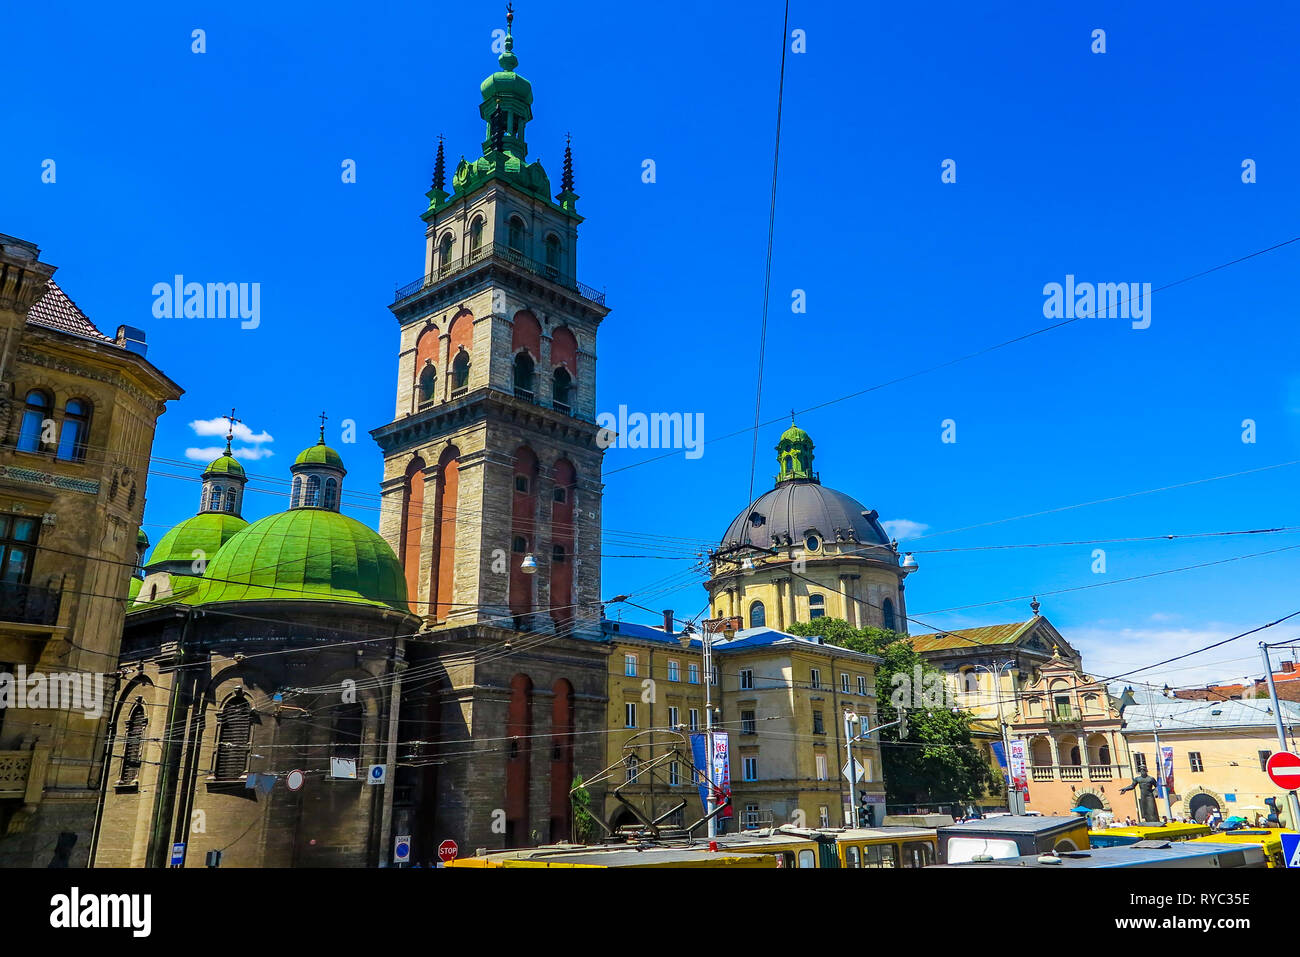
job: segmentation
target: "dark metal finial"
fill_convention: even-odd
[[[232,407],[230,414],[222,417],[227,418],[229,425],[226,440],[227,438],[225,453],[227,456],[232,454],[233,425],[243,421],[235,418],[235,408]]]
[[[325,423],[327,419],[327,414],[323,410],[320,416],[321,421],[320,430],[320,439],[319,444],[324,445],[325,441],[324,435],[325,429]]]
[[[440,191],[444,190],[445,182],[445,171],[444,138],[442,134],[439,134],[435,162],[435,167],[433,177],[433,188]]]
[[[571,144],[571,134],[566,133],[566,144],[564,156],[562,179],[561,187],[563,192],[573,193],[574,189],[574,183]]]

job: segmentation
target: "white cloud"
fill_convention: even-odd
[[[1194,627],[1109,627],[1098,625],[1068,628],[1063,635],[1083,656],[1085,671],[1099,678],[1122,673],[1196,650],[1247,630],[1251,626],[1210,622]],[[1240,682],[1245,677],[1262,677],[1263,670],[1255,635],[1169,664],[1120,679],[1119,683],[1180,687],[1202,687],[1208,684]]]
[[[222,416],[207,420],[195,420],[188,424],[198,436],[224,436],[231,430],[229,421]],[[233,431],[234,438],[240,441],[257,445],[274,441],[273,437],[268,432],[254,433],[245,423],[239,422],[234,424]],[[249,456],[253,458],[258,456]]]
[[[894,519],[881,522],[883,528],[894,539],[901,541],[921,535],[930,527],[926,524],[904,519]]]
[[[205,463],[211,462],[225,453],[224,446],[205,447],[205,448],[192,447],[185,449],[185,454],[188,459]],[[259,447],[240,447],[232,449],[232,454],[236,459],[254,461],[270,457],[275,454],[271,449]]]

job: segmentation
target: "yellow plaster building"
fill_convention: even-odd
[[[50,278],[57,268],[40,260],[37,246],[0,234],[0,698],[7,706],[0,709],[0,866],[85,865],[104,773],[105,702],[112,700],[128,583],[139,556],[146,481],[157,418],[182,390],[144,357],[143,332],[121,325],[114,338],[104,335]],[[29,691],[44,682],[46,696],[15,696],[20,683]]]

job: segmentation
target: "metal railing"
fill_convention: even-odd
[[[430,286],[436,281],[446,278],[487,259],[498,259],[556,284],[575,291],[582,297],[602,306],[607,302],[605,293],[564,274],[558,267],[531,258],[521,252],[501,243],[487,243],[458,258],[439,263],[431,273],[397,288],[393,303],[399,302]]]
[[[9,582],[0,582],[0,620],[41,625],[53,625],[57,623],[61,601],[61,586],[40,586]]]

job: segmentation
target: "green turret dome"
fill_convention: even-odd
[[[137,546],[143,548],[148,548],[149,544],[149,539],[143,528],[138,530],[137,541]]]
[[[335,468],[341,471],[346,472],[342,459],[338,452],[324,444],[323,439],[315,445],[303,450],[295,460],[294,465],[321,465]]]
[[[210,562],[221,547],[237,533],[249,525],[245,520],[233,514],[218,512],[204,512],[183,521],[165,534],[153,551],[144,568],[150,569],[165,562],[183,562],[188,565],[196,560],[193,553],[198,549]]]
[[[483,81],[480,88],[483,101],[487,102],[506,97],[516,98],[531,106],[533,99],[531,83],[521,75],[515,72],[519,60],[513,51],[513,38],[510,32],[511,15],[508,19],[507,34],[504,41],[504,49],[498,59],[500,71],[493,73]]]
[[[376,532],[352,518],[324,509],[296,509],[261,518],[234,536],[208,564],[205,583],[195,603],[266,600],[286,601],[299,600],[331,601],[391,608],[409,612],[404,572],[391,547]]]
[[[246,472],[240,463],[230,454],[223,454],[207,466],[203,473],[204,477],[211,475],[228,475],[246,479]]]

